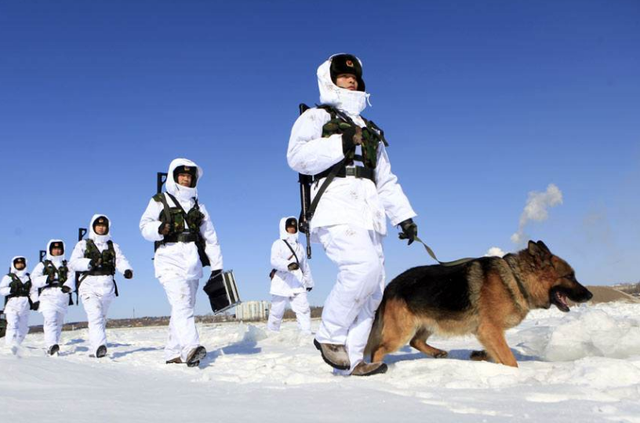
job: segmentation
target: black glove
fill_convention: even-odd
[[[66,294],[70,292],[71,292],[71,288],[68,287],[63,285],[61,288],[62,292]]]
[[[131,269],[128,269],[124,271],[123,275],[125,279],[132,279],[133,277],[133,273]]]
[[[307,293],[308,292],[311,292],[313,288],[311,287],[310,287],[306,288]]]
[[[36,311],[39,309],[40,302],[38,301],[31,303],[30,308],[31,310]]]
[[[294,271],[299,269],[299,265],[296,263],[291,263],[287,266],[289,271]]]
[[[418,233],[417,226],[412,219],[408,219],[400,223],[400,226],[403,232],[399,234],[399,239],[403,240],[405,239],[409,240],[408,245],[412,244],[417,236]]]
[[[342,143],[343,153],[345,156],[350,152],[354,150],[356,145],[360,145],[362,142],[362,128],[355,126],[350,126],[342,131]]]
[[[89,269],[92,269],[98,267],[102,264],[102,257],[98,257],[97,259],[91,259],[89,263]]]
[[[171,224],[167,222],[165,222],[160,225],[158,229],[158,233],[162,235],[167,235],[170,233],[171,229]]]

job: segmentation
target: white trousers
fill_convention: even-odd
[[[196,300],[196,295],[199,283],[199,279],[188,280],[173,278],[160,278],[160,281],[164,288],[171,307],[171,314],[169,328],[169,332],[165,349],[165,359],[170,360],[179,357],[185,362],[190,351],[200,345],[199,335],[195,323],[194,311]]]
[[[273,295],[271,305],[267,327],[270,330],[275,332],[279,331],[287,303],[289,303],[293,311],[295,312],[299,330],[305,334],[311,334],[310,323],[310,307],[308,301],[306,292],[302,292],[290,297],[288,297]]]
[[[47,348],[60,343],[61,334],[64,322],[65,313],[52,309],[47,309],[42,311],[44,322],[43,324],[44,338]]]
[[[84,308],[87,315],[89,333],[90,349],[90,354],[96,354],[98,348],[102,345],[107,345],[106,331],[107,315],[109,307],[115,296],[113,293],[109,293],[103,294],[81,289],[80,296]]]
[[[69,296],[63,293],[57,288],[50,288],[43,291],[40,297],[40,305],[39,310],[43,316],[44,324],[43,322],[44,339],[47,348],[60,343],[61,334],[68,306]]]
[[[7,322],[6,332],[5,336],[6,340],[5,341],[7,346],[17,346],[21,344],[29,331],[28,323],[30,310],[28,306],[21,310],[5,309],[5,313]]]
[[[351,369],[341,373],[350,374],[357,364],[363,361],[364,350],[366,346],[377,308],[381,302],[385,285],[384,256],[382,245],[382,236],[376,232],[350,225],[334,225],[317,229],[317,235],[329,259],[337,265],[339,270],[337,280],[324,305],[321,324],[316,336],[317,342],[345,345],[351,364]]]

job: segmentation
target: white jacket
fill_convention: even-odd
[[[95,214],[92,218],[89,225],[89,237],[95,244],[98,250],[101,252],[108,248],[108,243],[111,239],[112,228],[113,226],[111,221],[105,214]],[[82,298],[83,292],[105,295],[115,293],[114,277],[110,275],[92,276],[88,276],[82,275],[79,293]],[[91,270],[90,261],[92,260],[84,257],[86,249],[86,240],[81,240],[76,245],[72,253],[68,266],[76,272],[85,272]],[[116,270],[123,274],[127,270],[133,270],[118,244],[112,242],[116,257]],[[103,235],[96,234],[93,228],[94,221],[101,215],[109,219],[109,230],[107,234]]]
[[[367,179],[359,179],[351,176],[344,178],[335,178],[324,193],[318,205],[310,225],[312,231],[320,227],[342,224],[353,224],[386,236],[386,215],[394,226],[416,215],[391,169],[389,159],[383,143],[378,146],[377,163],[375,170],[376,183]],[[312,108],[303,113],[296,121],[292,129],[287,152],[288,165],[294,170],[305,175],[314,175],[326,170],[343,159],[342,137],[339,133],[326,138],[322,138],[322,128],[331,118],[329,113],[322,109]],[[369,94],[359,91],[351,91],[337,87],[330,79],[331,58],[318,68],[318,80],[321,103],[331,105],[346,113],[361,127],[367,126],[359,114],[366,106]],[[314,184],[311,191],[312,201],[325,178]]]
[[[63,312],[67,309],[69,300],[69,294],[63,293],[60,287],[45,288],[40,293],[39,297],[40,305],[37,311],[42,312],[52,309]],[[50,260],[56,268],[61,268],[65,259],[66,246],[62,240],[50,240],[47,245],[46,253],[46,260]],[[44,268],[44,263],[40,261],[32,271],[32,281],[35,288],[44,288],[47,286],[47,276],[43,274]],[[67,263],[68,272],[67,279],[63,284],[73,291],[75,287],[75,273]],[[51,244],[54,242],[61,242],[63,246],[63,254],[59,256],[51,256]]]
[[[159,278],[163,276],[174,275],[187,280],[199,279],[203,276],[202,265],[198,255],[197,247],[194,242],[186,243],[178,242],[162,244],[156,251],[154,257],[155,276]],[[173,176],[174,169],[179,166],[189,166],[196,167],[198,176],[197,183],[201,180],[203,173],[202,169],[193,162],[187,159],[179,158],[174,160],[170,163],[166,183],[166,191],[175,197],[187,214],[192,209],[198,196],[197,187],[191,188],[178,185]],[[223,261],[221,251],[216,232],[205,206],[199,203],[199,207],[204,216],[200,228],[200,233],[205,242],[205,252],[210,262],[211,270],[223,270]],[[165,237],[157,232],[162,222],[158,219],[164,207],[161,203],[151,199],[141,218],[139,227],[144,238],[149,241],[160,241]],[[170,208],[175,205],[168,195],[164,194]],[[185,231],[189,229],[185,223]]]
[[[270,294],[286,297],[290,297],[296,294],[306,291],[306,288],[313,288],[314,284],[310,268],[305,255],[304,249],[298,241],[298,233],[292,234],[287,232],[285,226],[286,222],[290,217],[283,217],[280,222],[280,238],[273,243],[271,250],[271,264],[273,268],[277,270],[271,281],[271,285]],[[292,271],[287,268],[292,263],[297,263],[296,258],[285,242],[286,241],[294,251],[299,263],[300,269]]]
[[[30,309],[29,298],[34,302],[37,301],[37,290],[34,286],[32,281],[32,285],[29,293],[29,297],[13,297],[8,300],[4,309],[5,313],[13,312],[14,313],[21,314]],[[25,284],[30,278],[30,274],[26,271],[27,267],[25,265],[25,269],[19,271],[14,267],[13,262],[18,258],[24,258],[24,256],[17,256],[11,259],[10,273],[14,274]],[[11,290],[10,286],[12,279],[7,273],[0,281],[0,295],[5,297],[10,295]],[[24,262],[27,263],[26,257]]]

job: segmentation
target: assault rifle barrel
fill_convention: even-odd
[[[157,172],[157,192],[158,194],[162,192],[162,187],[165,182],[166,182],[168,175],[167,173],[161,172]]]

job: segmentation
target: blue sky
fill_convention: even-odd
[[[113,235],[135,268],[135,280],[118,279],[121,295],[112,305],[110,317],[168,315],[169,307],[161,287],[153,275],[153,246],[139,235],[138,221],[155,189],[155,177],[175,157],[188,157],[204,167],[205,174],[198,189],[218,231],[227,270],[234,268],[242,299],[268,299],[269,246],[277,238],[279,218],[299,212],[297,175],[288,168],[285,155],[289,135],[300,102],[317,103],[316,67],[333,53],[349,52],[360,56],[373,106],[362,113],[386,129],[392,166],[417,212],[420,235],[443,260],[482,255],[493,246],[512,252],[520,247],[511,242],[530,191],[543,192],[551,182],[562,191],[563,203],[548,210],[548,219],[528,225],[524,232],[570,262],[585,285],[639,281],[640,233],[640,3],[636,1],[498,1],[352,2],[248,1],[58,1],[3,1],[0,6],[0,164],[6,179],[0,214],[0,264],[17,254],[28,255],[31,269],[50,238],[64,238],[71,252],[79,226],[86,226],[93,213],[106,213],[113,220]],[[398,241],[393,228],[385,244],[388,280],[410,266],[432,263],[421,247]],[[336,270],[316,244],[312,266],[317,286],[309,300],[320,306],[334,283]],[[72,307],[67,320],[84,320],[82,307]],[[208,303],[201,291],[196,312],[208,313]]]

